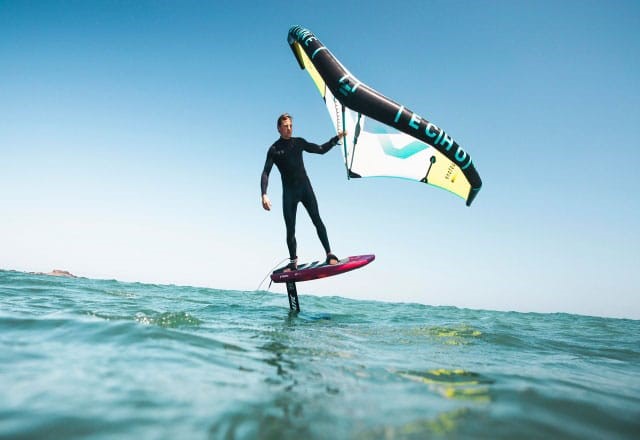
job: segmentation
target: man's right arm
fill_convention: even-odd
[[[271,203],[267,195],[267,191],[269,175],[271,171],[273,164],[273,160],[271,156],[271,147],[268,152],[263,170],[261,177],[261,193],[262,205],[265,210],[270,210],[271,206]]]

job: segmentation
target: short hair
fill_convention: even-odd
[[[278,128],[282,123],[283,121],[288,119],[292,121],[294,121],[293,120],[292,116],[287,113],[284,113],[278,117],[277,124]]]

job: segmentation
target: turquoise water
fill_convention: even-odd
[[[245,292],[84,279],[68,279],[0,270],[0,438],[117,438],[174,439],[263,438],[267,439],[524,438],[640,438],[640,321],[555,314],[523,314],[350,300],[343,298],[305,296],[305,283],[298,284],[302,313],[290,315],[286,295],[266,292]]]

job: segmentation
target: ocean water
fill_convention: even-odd
[[[640,321],[557,314],[532,314],[480,311],[422,305],[357,301],[337,297],[305,296],[304,283],[298,284],[302,313],[290,314],[286,295],[267,292],[246,292],[85,279],[70,279],[0,270],[0,438],[183,439],[301,439],[568,438],[583,439],[640,438]]]

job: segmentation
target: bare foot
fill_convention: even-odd
[[[329,253],[326,260],[327,264],[331,265],[335,265],[339,263],[339,262],[338,258],[334,255],[335,254]]]

